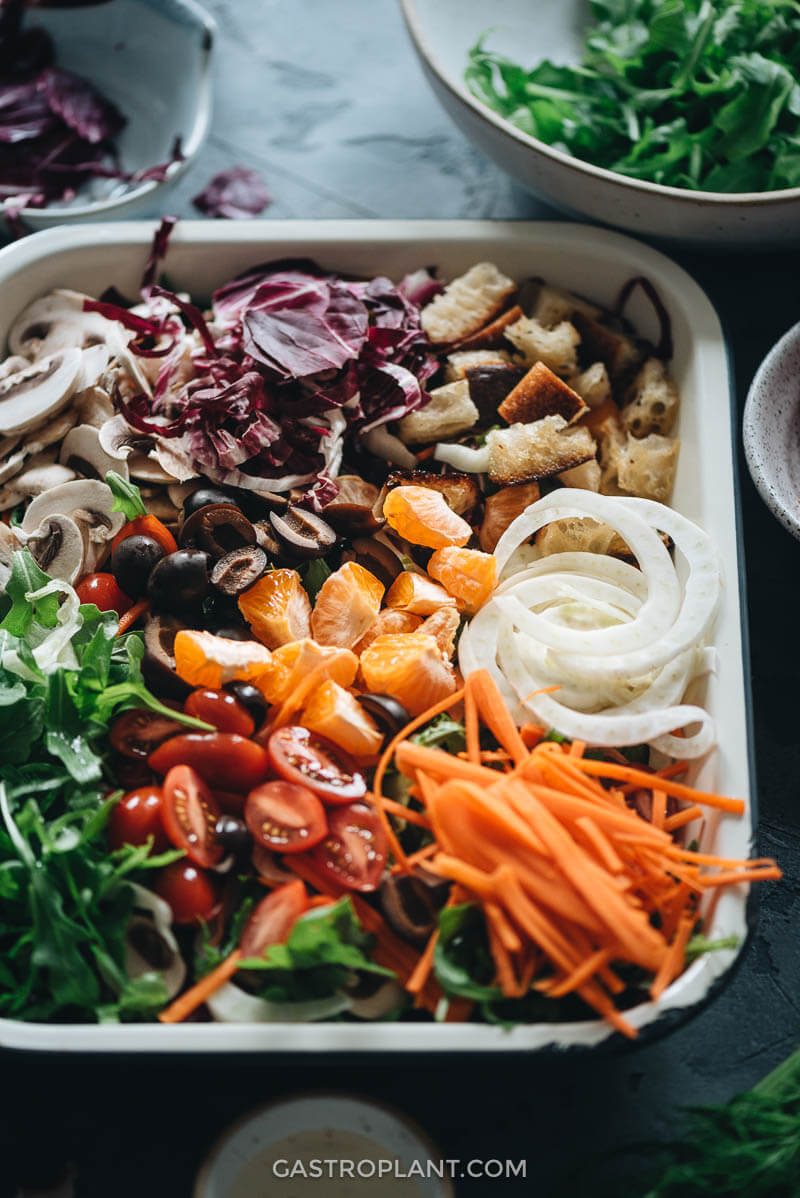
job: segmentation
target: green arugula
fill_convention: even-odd
[[[141,497],[140,489],[136,485],[125,479],[115,471],[109,471],[104,479],[114,495],[114,502],[111,510],[121,512],[128,521],[147,514],[147,509]]]
[[[486,105],[530,135],[586,161],[629,176],[681,188],[727,192],[762,191],[800,186],[800,4],[795,0],[591,0],[594,22],[585,34],[581,60],[578,66],[559,66],[545,60],[529,71],[485,47],[486,35],[471,49],[464,78],[473,94]]]

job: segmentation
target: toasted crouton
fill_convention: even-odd
[[[562,472],[557,476],[559,481],[565,486],[598,492],[600,488],[602,473],[599,463],[593,458],[577,466]]]
[[[506,328],[505,335],[508,341],[522,354],[527,365],[532,365],[541,361],[559,376],[566,377],[577,372],[577,347],[581,339],[574,325],[565,320],[550,330],[533,318],[523,317]]]
[[[641,364],[645,355],[644,348],[625,333],[602,324],[580,312],[576,312],[572,321],[580,336],[583,361],[593,363],[598,360],[606,365],[612,383],[618,386],[627,384]]]
[[[402,470],[393,470],[388,475],[382,497],[390,490],[397,486],[406,485],[422,486],[440,492],[455,513],[462,516],[471,516],[479,506],[481,499],[481,492],[477,480],[472,476],[464,473],[448,471],[441,473],[419,469],[414,471]]]
[[[602,403],[611,398],[611,388],[607,370],[604,363],[598,361],[569,381],[571,386],[591,409],[599,407]]]
[[[581,397],[542,362],[536,362],[498,407],[498,415],[510,424],[534,422],[546,416],[561,415],[568,423],[572,423],[588,409]]]
[[[481,422],[490,425],[497,423],[498,409],[505,398],[527,373],[526,368],[520,366],[491,364],[468,367],[466,375],[469,385],[470,397],[477,406]]]
[[[652,433],[664,435],[671,433],[675,423],[679,402],[677,387],[667,373],[663,361],[654,357],[647,359],[635,377],[628,393],[633,397],[623,410],[622,417],[625,427],[636,437],[642,438]]]
[[[466,377],[468,372],[474,369],[492,366],[498,366],[503,367],[511,364],[512,356],[508,350],[500,349],[490,350],[467,350],[455,351],[447,356],[445,366],[445,382],[452,382]]]
[[[432,343],[443,344],[459,341],[475,333],[499,314],[516,291],[516,284],[491,263],[484,262],[474,265],[463,275],[453,280],[423,308],[420,319],[422,328]]]
[[[444,440],[466,431],[474,426],[478,419],[478,410],[469,395],[469,386],[465,379],[438,387],[430,392],[430,402],[423,407],[410,413],[398,422],[397,430],[401,440],[408,445],[440,440]]]
[[[546,478],[578,465],[594,457],[596,448],[595,442],[588,430],[579,426],[570,428],[562,416],[549,416],[530,424],[514,424],[505,429],[491,430],[487,436],[489,480],[502,486]]]
[[[536,547],[544,555],[561,552],[586,552],[604,554],[609,553],[609,547],[618,535],[612,527],[589,517],[569,517],[550,523],[542,528],[536,533],[535,540]]]
[[[667,503],[673,487],[679,449],[679,440],[654,434],[638,439],[628,433],[627,441],[619,453],[617,464],[617,478],[619,486],[626,493]]]
[[[552,328],[563,321],[570,321],[575,312],[580,312],[593,319],[598,320],[603,313],[600,307],[566,290],[542,283],[528,310],[531,316],[547,328]]]
[[[478,535],[481,548],[485,552],[493,552],[501,536],[516,517],[524,511],[541,496],[538,483],[531,482],[504,487],[486,498],[483,519]]]
[[[460,340],[454,348],[461,351],[487,349],[500,349],[505,345],[504,338],[504,329],[524,315],[522,310],[518,305],[514,305],[490,322],[472,334]]]

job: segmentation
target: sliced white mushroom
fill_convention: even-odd
[[[127,463],[109,454],[103,447],[101,443],[99,430],[87,424],[82,424],[73,428],[64,439],[59,456],[59,461],[76,473],[88,478],[104,480],[107,473],[112,470],[127,479],[129,476]]]
[[[98,429],[108,420],[114,416],[114,406],[108,393],[102,386],[96,385],[76,392],[73,397],[72,404],[78,415],[80,423],[90,425]]]
[[[24,447],[11,452],[0,461],[0,484],[4,484],[9,480],[14,478],[20,471],[23,467],[26,459],[29,455],[27,449]]]
[[[34,532],[44,520],[51,516],[66,514],[79,526],[86,544],[86,559],[84,564],[88,570],[95,570],[106,552],[109,542],[120,530],[125,521],[124,513],[112,511],[114,497],[107,483],[92,479],[82,479],[63,484],[39,496],[31,502],[23,518],[21,531],[28,535]]]
[[[118,461],[124,460],[136,450],[147,453],[153,443],[150,438],[134,429],[128,424],[123,415],[117,414],[102,424],[99,430],[99,442],[103,450],[110,456]]]
[[[29,360],[19,355],[11,355],[0,364],[0,380],[25,368],[29,365]]]
[[[51,421],[36,429],[30,437],[26,439],[24,447],[29,455],[40,452],[50,446],[61,442],[68,432],[78,421],[77,413],[71,407],[62,412]]]
[[[32,456],[20,472],[4,486],[0,488],[0,510],[6,510],[15,506],[20,502],[37,496],[53,488],[76,478],[75,470],[55,461],[56,450]]]
[[[7,435],[34,429],[67,405],[74,391],[81,358],[81,350],[72,348],[59,351],[28,366],[23,370],[0,380],[0,433]]]
[[[165,524],[177,524],[180,514],[180,508],[175,506],[162,486],[141,486],[140,491],[142,499],[149,513],[155,516]]]
[[[165,984],[168,998],[174,997],[183,986],[186,975],[186,966],[171,928],[172,912],[169,905],[152,892],[137,884],[131,883],[134,893],[134,909],[127,926],[125,940],[125,971],[130,979],[154,972],[160,974]]]
[[[152,455],[134,451],[127,460],[130,476],[145,483],[168,485],[176,481],[174,475],[165,470]]]
[[[156,438],[151,456],[155,458],[163,469],[178,483],[185,483],[197,478],[197,471],[192,459],[184,450],[179,439],[171,440]]]
[[[20,548],[21,544],[12,528],[0,521],[0,593],[4,592],[12,571],[13,559],[13,553]]]
[[[26,308],[11,328],[8,339],[10,353],[34,360],[68,347],[84,348],[106,342],[111,331],[120,327],[97,312],[83,310],[83,305],[88,296],[69,290],[57,290],[38,299]]]
[[[97,343],[82,349],[80,365],[76,382],[75,391],[80,392],[96,385],[108,366],[110,355],[109,349],[105,343]]]
[[[82,530],[72,518],[63,514],[53,513],[43,517],[33,530],[28,532],[21,530],[20,535],[40,568],[52,577],[71,584],[77,580],[83,571],[87,553],[86,542]]]
[[[168,486],[167,490],[170,500],[177,509],[182,509],[186,498],[195,491],[204,485],[203,480],[198,477],[189,481],[181,483],[174,483]]]

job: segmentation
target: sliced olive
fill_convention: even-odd
[[[215,563],[210,576],[212,584],[226,596],[237,596],[250,587],[264,574],[268,564],[265,552],[257,545],[251,545],[237,549],[233,549]]]
[[[256,533],[252,524],[236,505],[229,503],[205,506],[192,514],[184,523],[180,536],[180,542],[183,548],[200,548],[208,553],[217,560],[233,550],[256,544]]]
[[[437,910],[427,885],[413,874],[399,875],[388,875],[381,883],[379,894],[382,910],[387,920],[398,935],[413,943],[424,943],[434,930],[437,920]]]
[[[258,546],[262,549],[269,558],[274,560],[280,558],[282,554],[282,545],[268,519],[255,521],[254,527]]]
[[[336,541],[336,534],[329,524],[315,514],[295,506],[290,505],[285,514],[271,513],[269,518],[275,533],[284,551],[300,559],[322,556],[333,547]]]
[[[236,681],[227,683],[223,689],[234,695],[250,713],[258,727],[262,724],[267,714],[268,708],[267,701],[259,690],[251,684],[243,681]]]
[[[228,492],[220,488],[209,486],[204,486],[190,493],[183,502],[183,513],[185,521],[193,514],[204,507],[211,505],[226,504],[226,505],[237,504],[236,498]]]
[[[159,695],[183,700],[192,688],[178,676],[174,654],[174,643],[177,632],[186,626],[179,618],[162,612],[150,615],[146,621],[144,630],[145,654],[142,664],[143,674],[149,686]]]
[[[376,722],[381,730],[388,736],[394,736],[410,722],[411,717],[407,709],[393,696],[385,694],[363,694],[358,696],[358,701],[365,710]]]
[[[404,570],[404,566],[397,552],[379,540],[365,537],[354,540],[347,554],[350,560],[355,560],[376,576],[388,588],[392,583]]]
[[[271,512],[285,512],[289,504],[288,496],[269,492],[257,492],[241,489],[235,492],[234,502],[241,508],[249,519],[254,522],[268,519]]]
[[[209,554],[197,549],[181,549],[161,559],[151,572],[148,583],[148,592],[153,600],[160,605],[176,612],[185,612],[186,608],[198,603],[209,590]]]
[[[147,591],[149,575],[154,566],[166,555],[162,545],[152,537],[142,534],[134,534],[121,541],[113,553],[111,567],[117,584],[132,599],[140,598]]]

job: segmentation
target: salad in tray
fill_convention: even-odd
[[[723,589],[714,545],[704,531],[669,506],[679,448],[668,317],[647,279],[631,279],[613,312],[541,280],[510,279],[487,261],[450,280],[424,268],[400,280],[352,278],[295,258],[261,264],[217,289],[206,308],[157,279],[170,232],[167,220],[157,234],[138,299],[58,290],[35,300],[12,325],[0,386],[0,1017],[44,1021],[478,1020],[502,1024],[603,1018],[625,1036],[636,1035],[625,1010],[658,998],[698,954],[732,945],[705,933],[720,889],[781,876],[773,860],[727,860],[697,849],[705,819],[742,815],[743,801],[690,787],[694,764],[715,748],[716,729],[702,702],[702,678],[714,668],[713,625]],[[659,345],[644,342],[623,316],[632,288],[645,289],[662,321]]]

